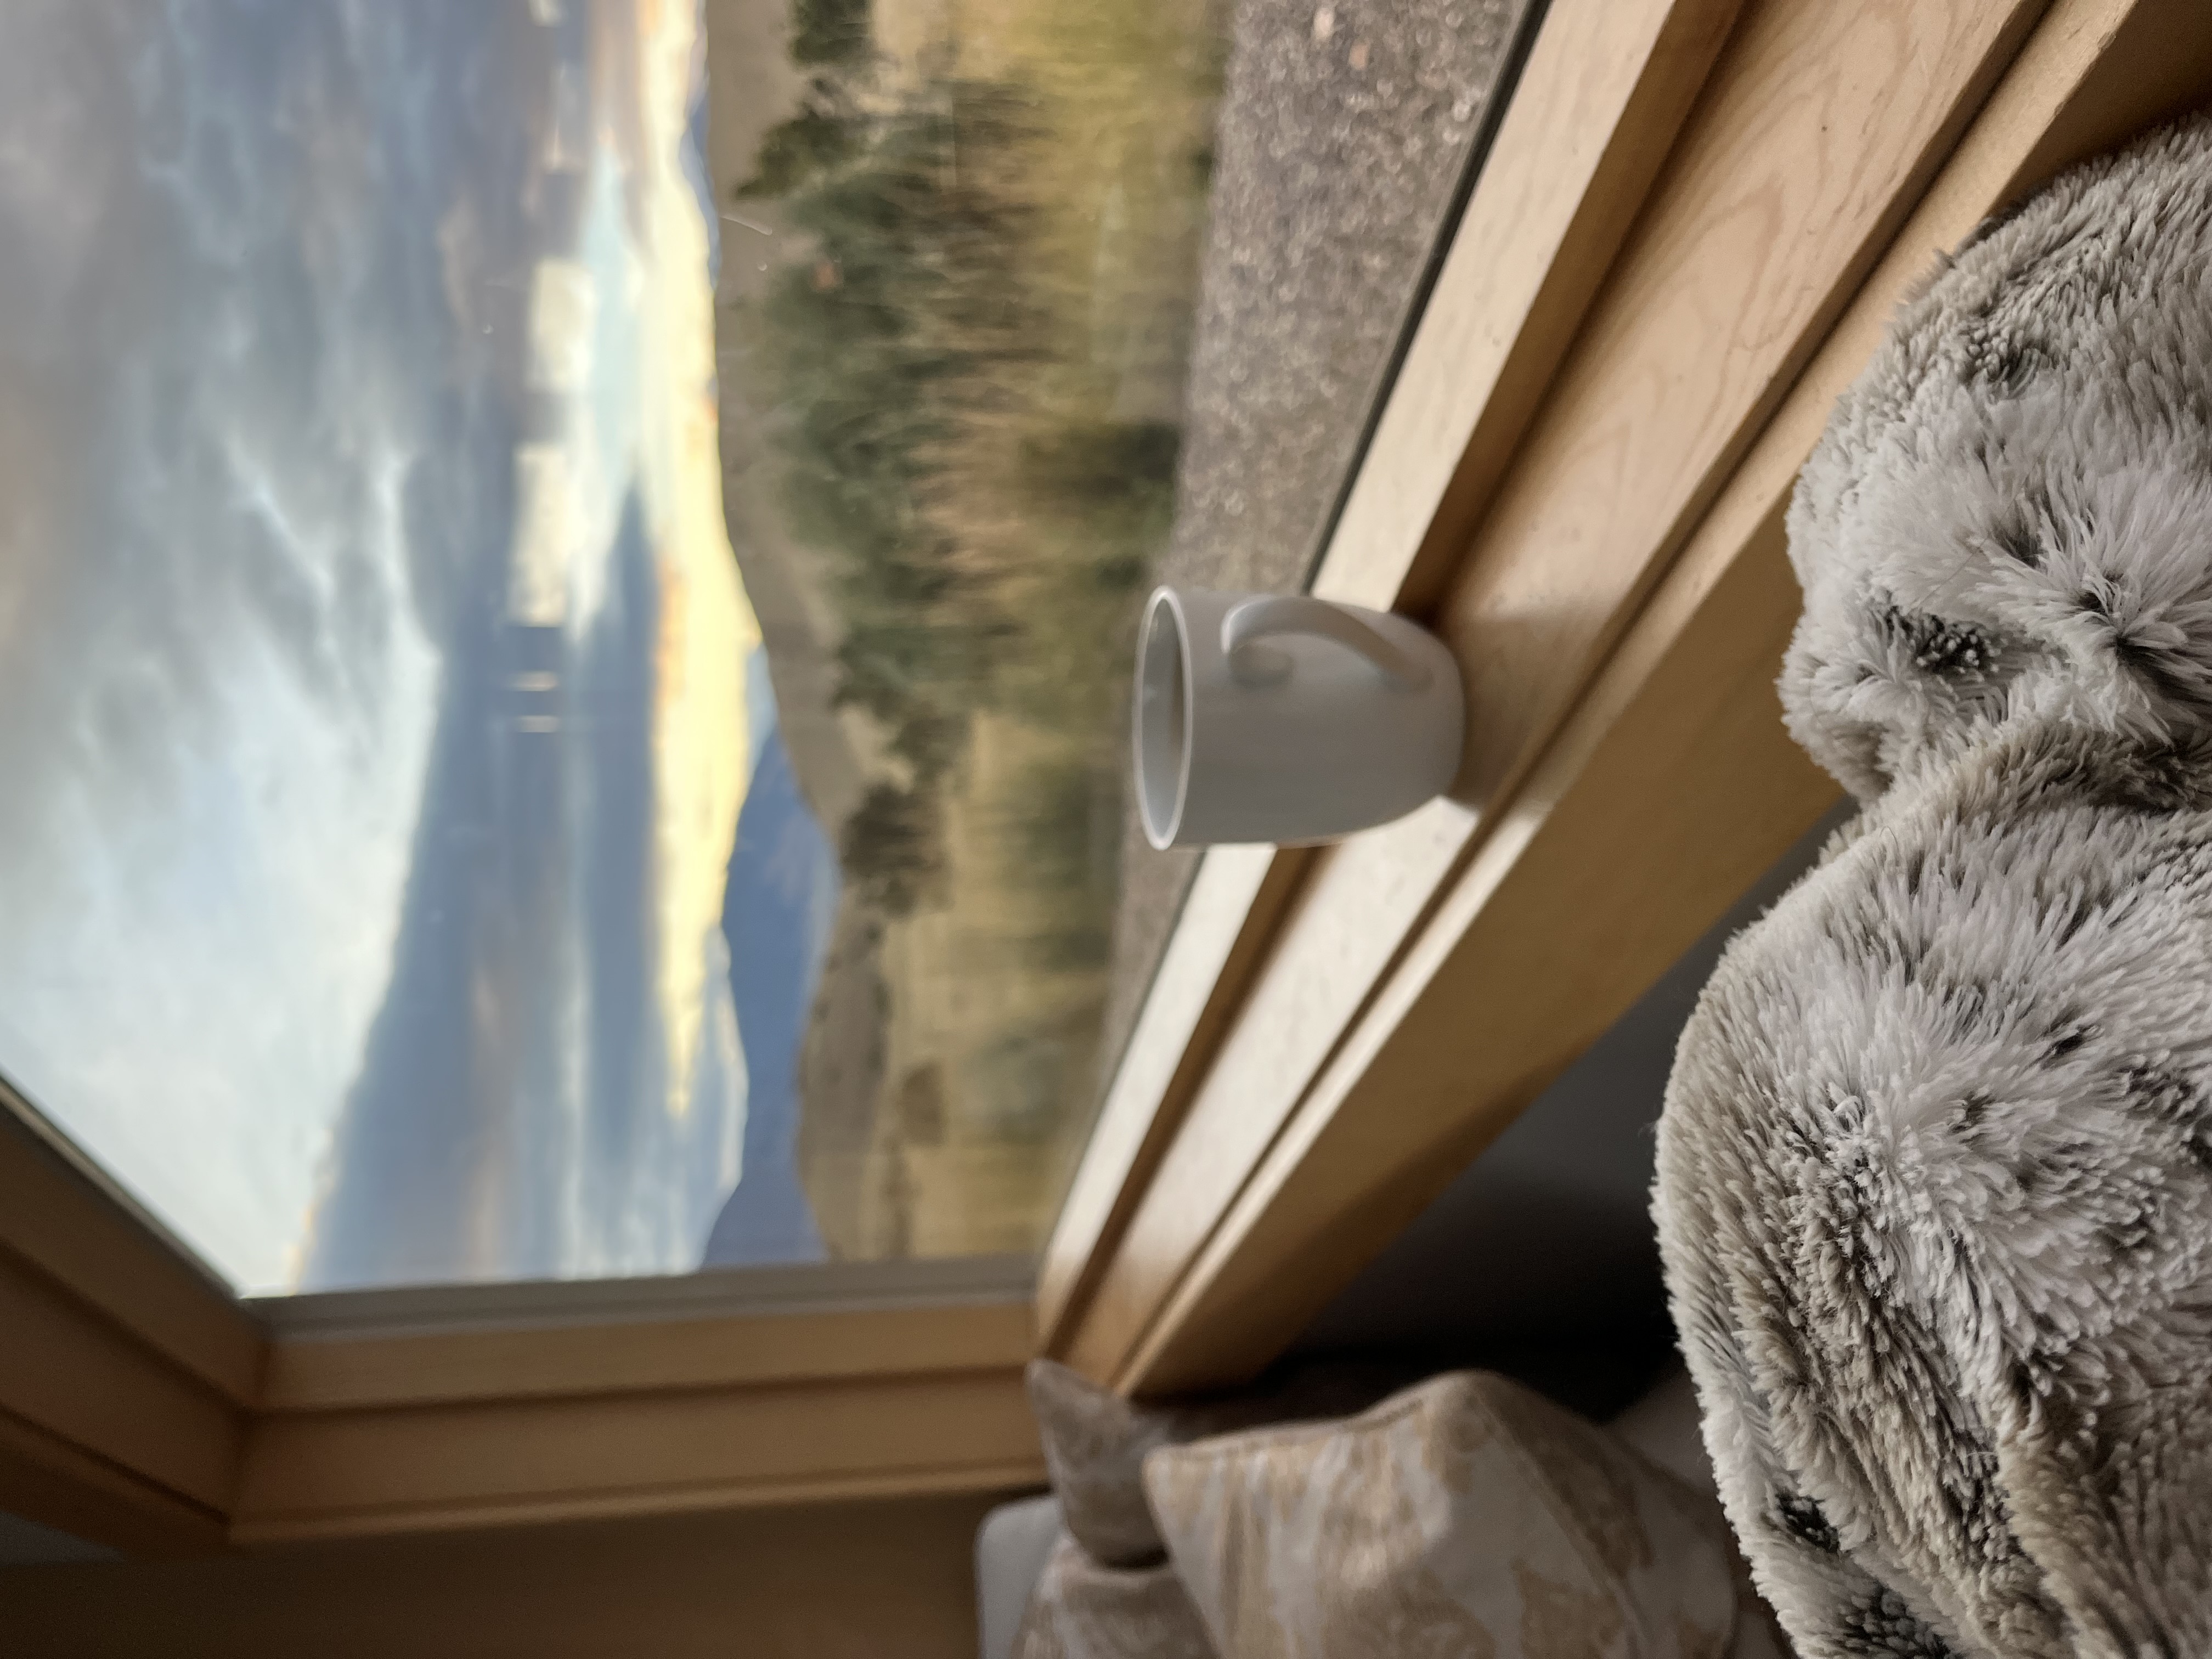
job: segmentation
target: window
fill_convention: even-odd
[[[624,1],[168,7],[106,0],[0,20],[0,1075],[242,1292],[678,1273],[696,1267],[1033,1250],[1095,1098],[1117,884],[1125,633],[1169,523],[1223,51],[1223,9],[1153,1],[936,8],[838,0],[693,8]]]

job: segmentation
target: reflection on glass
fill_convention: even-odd
[[[1218,21],[1170,0],[532,0],[486,3],[78,0],[0,15],[0,1072],[242,1290],[663,1273],[700,1266],[1033,1249],[1093,1097],[1120,828],[1121,699],[1133,598],[1167,521],[1204,191]]]

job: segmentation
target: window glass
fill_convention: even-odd
[[[975,1255],[1034,1249],[1095,1098],[1121,838],[1122,697],[1134,605],[1170,521],[1224,46],[1223,8],[1176,0],[666,0],[33,1],[0,10],[0,1076],[242,1291],[671,1273],[710,1265]]]

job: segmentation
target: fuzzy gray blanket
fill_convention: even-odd
[[[1896,321],[1889,341],[1838,409],[1798,487],[1789,534],[1806,606],[1781,682],[1791,731],[1864,805],[1814,872],[1731,946],[1683,1036],[1661,1129],[1655,1207],[1674,1305],[1727,1508],[1763,1589],[1803,1656],[2212,1656],[2212,125],[2192,123],[2074,171],[1975,235]]]

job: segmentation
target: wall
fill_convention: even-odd
[[[971,1549],[976,1523],[995,1498],[954,1498],[830,1505],[374,1540],[202,1561],[29,1567],[0,1571],[0,1654],[71,1659],[78,1656],[315,1659],[522,1659],[642,1655],[655,1659],[972,1659],[976,1650]]]

